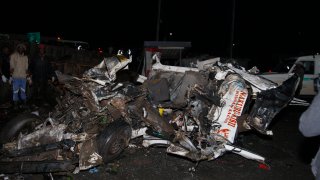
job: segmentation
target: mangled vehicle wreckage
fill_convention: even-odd
[[[19,172],[23,173],[73,171],[84,170],[114,160],[128,146],[130,139],[143,136],[143,146],[166,145],[168,153],[186,157],[194,161],[212,160],[229,151],[260,162],[264,162],[265,158],[233,145],[237,135],[241,131],[253,129],[268,135],[272,134],[268,126],[277,113],[291,101],[300,77],[294,75],[278,87],[275,83],[253,74],[238,65],[230,63],[220,63],[219,58],[198,62],[198,68],[192,68],[169,66],[164,66],[160,62],[158,53],[154,57],[156,61],[148,80],[143,75],[136,78],[138,82],[117,82],[117,73],[123,71],[132,58],[119,54],[117,56],[106,58],[98,65],[84,73],[82,78],[74,77],[57,73],[59,82],[64,84],[66,90],[53,111],[45,119],[33,114],[19,116],[11,120],[3,129],[1,133],[2,142],[0,173],[12,173]]]

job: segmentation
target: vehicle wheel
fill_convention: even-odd
[[[124,121],[123,120],[119,120],[112,123],[105,128],[100,134],[97,138],[98,148],[99,153],[102,157],[104,161],[104,163],[107,163],[113,160],[119,156],[128,145],[130,140],[132,131],[130,125]]]
[[[0,143],[4,143],[12,141],[19,133],[23,131],[27,131],[31,129],[35,121],[39,121],[40,119],[39,117],[33,114],[22,114],[20,115],[15,117],[7,122],[7,123],[2,129],[0,132]]]

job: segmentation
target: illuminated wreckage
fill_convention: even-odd
[[[154,145],[166,145],[168,153],[186,157],[194,161],[213,160],[229,151],[259,162],[264,162],[265,158],[234,145],[237,134],[242,131],[253,129],[270,136],[272,132],[266,129],[277,113],[291,102],[298,104],[306,103],[298,99],[293,98],[299,79],[297,75],[293,75],[280,86],[257,75],[251,73],[238,65],[230,63],[221,63],[219,58],[198,62],[197,68],[166,66],[160,63],[159,54],[153,55],[156,62],[153,67],[149,78],[139,75],[134,78],[135,82],[117,82],[118,73],[122,72],[132,60],[131,56],[126,57],[120,53],[114,57],[106,58],[98,65],[85,72],[81,78],[61,74],[57,72],[58,81],[64,84],[65,90],[64,95],[57,99],[58,103],[48,117],[42,118],[34,114],[20,115],[8,122],[1,132],[2,147],[1,152],[0,173],[38,173],[67,171],[75,173],[113,160],[118,157],[129,144],[131,139],[143,136],[143,146],[148,147]]]

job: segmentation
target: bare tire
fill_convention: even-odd
[[[104,161],[104,163],[106,163],[110,162],[118,157],[128,145],[131,137],[132,130],[129,124],[122,120],[117,120],[106,127],[100,134],[97,138],[98,146],[98,150]]]
[[[8,121],[6,125],[1,129],[0,134],[0,143],[4,143],[12,141],[21,131],[27,131],[32,129],[33,123],[33,122],[38,121],[41,119],[37,116],[33,114],[21,114]]]

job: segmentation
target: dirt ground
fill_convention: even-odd
[[[286,107],[274,120],[271,126],[274,134],[272,137],[266,137],[254,132],[249,132],[239,135],[238,140],[235,144],[266,157],[268,166],[264,166],[257,162],[249,160],[235,154],[228,153],[212,161],[204,161],[197,163],[180,157],[167,154],[164,147],[157,147],[145,148],[141,147],[141,139],[136,139],[138,147],[128,147],[125,151],[115,162],[86,171],[83,171],[78,174],[72,174],[68,176],[53,176],[53,179],[78,179],[82,180],[89,179],[159,179],[177,179],[181,180],[196,179],[252,179],[281,180],[285,179],[296,180],[302,180],[314,179],[310,169],[310,161],[315,154],[319,146],[319,138],[304,138],[298,129],[298,120],[300,115],[307,108],[303,107]],[[51,179],[40,175],[21,175],[26,179]]]

